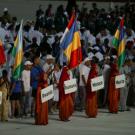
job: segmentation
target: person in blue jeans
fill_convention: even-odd
[[[43,71],[40,65],[40,58],[37,56],[36,55],[33,59],[33,66],[31,72],[31,80],[32,94],[33,99],[31,109],[31,114],[32,118],[35,111],[35,101],[37,92],[38,84],[40,77],[40,76],[43,72]]]

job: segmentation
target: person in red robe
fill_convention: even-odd
[[[59,117],[61,121],[69,121],[69,117],[72,115],[74,108],[73,101],[71,95],[72,94],[65,94],[64,89],[64,81],[69,80],[70,78],[69,74],[68,73],[68,67],[66,66],[64,66],[62,70],[62,71],[59,83]]]
[[[4,50],[2,41],[1,40],[0,38],[0,67],[2,64],[3,66],[6,61],[6,58]]]
[[[92,92],[91,87],[91,79],[92,79],[98,76],[97,65],[91,62],[91,67],[88,78],[86,88],[86,112],[85,110],[86,115],[90,118],[96,118],[98,110],[97,95],[97,93],[96,92]]]
[[[117,62],[117,56],[114,56],[113,59],[114,59],[112,64],[111,65],[111,70],[109,84],[108,96],[108,100],[109,104],[108,103],[109,107],[109,112],[112,113],[117,113],[118,112],[119,100],[119,89],[116,89],[115,86],[115,76],[119,75],[119,72]]]
[[[47,87],[48,86],[47,79],[47,74],[45,73],[41,75],[41,78],[39,83],[38,86],[36,98],[36,102],[35,113],[35,124],[38,125],[47,125],[48,123],[48,102],[46,102],[42,103],[41,100],[41,91],[42,89]]]

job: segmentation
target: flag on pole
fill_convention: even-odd
[[[22,67],[23,53],[23,44],[22,29],[22,25],[23,21],[21,21],[20,30],[19,28],[18,34],[14,43],[14,46],[12,52],[12,56],[14,57],[13,64],[13,79],[17,80],[18,79],[21,77]]]
[[[118,67],[121,68],[125,61],[125,44],[126,46],[125,42],[126,44],[124,37],[125,32],[124,29],[124,19],[123,17],[120,23],[120,28],[121,26],[120,30],[121,28],[120,35],[120,41],[118,49]]]
[[[1,39],[0,42],[0,65],[2,65],[6,62],[6,58],[3,46]]]
[[[114,38],[112,44],[113,42],[113,45],[117,51],[118,59],[118,64],[119,70],[121,68],[124,63],[125,59],[125,43],[124,34],[125,34],[124,27],[124,18],[122,18],[120,22],[120,24],[117,30],[116,31]]]
[[[67,64],[69,68],[70,69],[74,68],[80,64],[82,60],[82,52],[81,45],[80,36],[79,32],[77,28],[77,24],[74,12],[73,14],[64,33],[62,38],[61,39],[60,44],[62,45],[60,45],[63,51],[67,61]]]
[[[115,33],[114,37],[112,41],[112,43],[115,49],[118,49],[119,43],[120,33],[120,29],[118,28]]]

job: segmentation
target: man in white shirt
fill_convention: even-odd
[[[109,31],[108,30],[103,28],[104,29],[100,29],[102,30],[97,34],[96,38],[100,39],[101,43],[102,44],[103,44],[105,39],[106,39],[110,40],[111,36]]]
[[[22,73],[22,78],[24,91],[23,104],[23,113],[26,117],[27,115],[27,113],[30,112],[31,102],[31,92],[30,79],[31,75],[30,77],[30,71],[32,67],[32,63],[30,61],[26,61],[24,65],[25,67]]]
[[[39,46],[43,38],[43,34],[39,31],[38,31],[36,27],[35,29],[30,31],[29,33],[29,37],[32,42],[33,37],[34,38],[38,39],[37,40],[37,43]]]
[[[80,75],[79,84],[79,89],[78,93],[80,101],[80,111],[82,111],[83,110],[85,106],[86,92],[86,88],[88,77],[90,70],[90,59],[89,58],[85,58],[84,62],[82,62],[84,63],[80,65],[79,70]]]

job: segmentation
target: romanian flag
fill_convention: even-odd
[[[61,48],[63,49],[65,57],[66,57],[67,62],[69,69],[75,68],[77,66],[81,63],[82,59],[82,51],[81,47],[80,36],[79,32],[77,28],[77,24],[75,16],[75,14],[73,14],[64,33],[62,38],[61,39],[60,44],[61,42]]]
[[[120,69],[123,65],[125,61],[125,44],[124,33],[125,35],[124,26],[124,18],[122,18],[120,22],[119,28],[117,30],[114,37],[113,41],[113,45],[117,51],[118,55],[117,53],[118,57],[118,66]]]
[[[23,54],[23,46],[22,31],[22,21],[20,27],[18,34],[14,43],[14,46],[12,52],[12,56],[14,57],[13,66],[13,79],[17,80],[18,79],[21,77],[22,70],[22,66]]]
[[[6,57],[4,51],[3,44],[2,46],[2,41],[0,39],[0,65],[3,65],[6,61]]]

